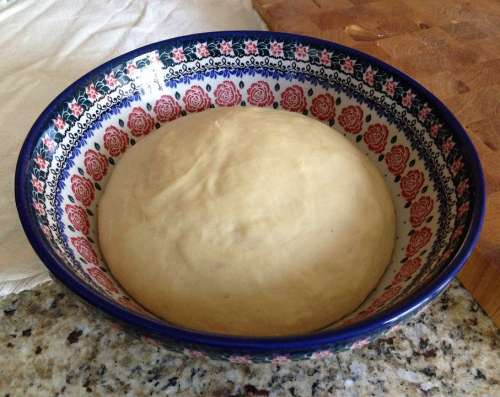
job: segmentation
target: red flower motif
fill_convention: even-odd
[[[105,133],[103,138],[105,147],[108,151],[111,156],[117,156],[125,152],[128,145],[128,138],[127,134],[117,128],[113,126],[106,127]]]
[[[441,262],[439,263],[443,263],[447,261],[452,254],[453,252],[451,248],[449,248],[445,251],[444,251],[441,257]]]
[[[259,81],[252,84],[247,90],[247,96],[248,103],[254,106],[264,107],[272,105],[274,98],[273,94],[270,88],[268,83],[264,81]]]
[[[110,88],[114,88],[117,84],[118,82],[116,78],[115,77],[113,72],[109,73],[111,74],[105,76],[105,80],[107,84]]]
[[[88,267],[88,272],[91,277],[100,285],[109,292],[113,293],[117,293],[118,291],[114,283],[100,268],[94,266],[89,268]]]
[[[461,158],[455,160],[454,161],[451,166],[451,173],[454,175],[452,176],[456,176],[458,172],[462,169],[464,164],[463,163]]]
[[[427,217],[432,211],[434,204],[432,199],[428,196],[423,196],[418,200],[412,203],[410,210],[410,222],[413,227],[417,227],[421,225]]]
[[[98,152],[91,150],[87,150],[84,157],[84,162],[85,168],[88,174],[96,181],[101,180],[107,172],[108,164],[106,157]]]
[[[331,53],[330,53],[325,49],[324,48],[320,54],[320,61],[322,65],[329,66],[331,65]]]
[[[240,92],[232,81],[224,81],[218,85],[214,92],[216,104],[220,106],[234,106],[240,103],[242,98]]]
[[[171,53],[171,57],[174,61],[174,62],[178,63],[186,60],[185,54],[184,53],[184,49],[181,47],[177,48],[173,48]]]
[[[40,170],[45,171],[47,171],[48,163],[42,156],[38,155],[34,161],[40,169]]]
[[[439,131],[442,126],[442,124],[433,124],[430,129],[431,135],[433,138],[437,137]]]
[[[386,92],[389,96],[393,97],[395,93],[396,88],[398,84],[398,83],[394,81],[392,77],[388,79],[387,79],[385,83],[384,82],[383,91]]]
[[[368,127],[367,131],[364,135],[364,140],[367,145],[369,149],[375,153],[382,153],[384,150],[387,143],[388,131],[387,125],[379,124],[373,124]]]
[[[442,151],[445,156],[449,154],[453,148],[455,144],[454,143],[451,136],[450,135],[442,144],[441,149]]]
[[[458,212],[457,210],[459,216],[462,216],[469,211],[470,206],[469,202],[465,202],[458,208]]]
[[[432,236],[431,230],[427,227],[423,227],[422,229],[416,231],[411,235],[410,240],[406,248],[406,253],[409,258],[419,252],[430,240]]]
[[[457,188],[457,193],[459,197],[463,196],[463,195],[469,188],[470,187],[468,177],[460,182]]]
[[[54,120],[54,124],[57,129],[59,130],[63,130],[65,128],[66,124],[63,119],[59,114]]]
[[[417,257],[418,258],[414,258],[406,260],[401,268],[396,275],[393,282],[398,283],[403,282],[407,280],[420,268],[421,264],[421,259]]]
[[[41,226],[42,231],[46,236],[46,237],[50,238],[50,233],[51,235],[50,229],[47,225],[43,224]]]
[[[457,239],[460,238],[463,233],[464,229],[464,227],[465,226],[461,225],[460,226],[456,228],[452,234],[451,239],[452,241]]]
[[[42,139],[43,144],[44,144],[45,148],[46,147],[49,152],[52,152],[55,148],[55,143],[50,137],[46,136]]]
[[[145,110],[140,107],[134,107],[131,113],[129,114],[127,126],[131,131],[132,135],[136,137],[149,134],[153,130],[154,126],[154,120]]]
[[[363,81],[370,86],[373,86],[374,82],[374,77],[377,72],[372,69],[370,65],[363,74]]]
[[[232,46],[232,41],[225,41],[223,40],[219,45],[219,49],[222,55],[234,55],[233,47]]]
[[[86,235],[89,231],[89,222],[87,214],[83,208],[77,205],[67,204],[65,207],[65,211],[67,215],[69,220],[73,226],[76,230],[81,232]]]
[[[353,74],[354,70],[354,66],[356,62],[355,60],[350,59],[350,57],[346,57],[342,63],[341,65],[341,69],[346,73],[351,74]]]
[[[202,58],[207,57],[210,55],[207,42],[203,42],[205,43],[197,43],[196,46],[196,53],[197,57]]]
[[[95,197],[95,189],[92,183],[88,178],[82,177],[78,175],[73,175],[71,178],[71,188],[77,200],[78,200],[85,206],[89,207]]]
[[[363,122],[363,112],[361,107],[352,105],[342,109],[341,114],[338,119],[339,123],[344,129],[347,133],[348,132],[352,134],[356,134],[360,132],[362,128]]]
[[[85,88],[86,93],[88,97],[92,100],[94,100],[101,96],[99,92],[96,89],[94,84],[92,82],[90,85]]]
[[[32,175],[32,177],[31,182],[34,189],[39,193],[43,192],[43,187],[44,189],[43,183],[34,175]]]
[[[83,107],[80,105],[74,100],[67,106],[69,107],[72,114],[76,117],[80,116],[83,112]]]
[[[302,44],[298,44],[295,49],[295,59],[304,61],[308,61],[309,59],[309,46],[303,46]]]
[[[177,102],[172,96],[168,95],[162,95],[156,102],[153,109],[157,117],[160,122],[164,122],[171,121],[179,117],[181,113],[181,108]]]
[[[374,300],[370,306],[367,310],[369,312],[373,311],[373,310],[382,306],[387,302],[389,301],[398,295],[401,290],[401,286],[397,285],[393,285],[382,294]]]
[[[269,51],[272,56],[277,57],[282,57],[284,56],[284,52],[283,47],[284,49],[284,44],[285,43],[281,42],[274,41],[270,43],[270,46]]]
[[[420,110],[418,114],[418,117],[420,121],[425,121],[430,113],[431,111],[431,110],[426,103]]]
[[[245,48],[244,46],[244,51],[246,55],[254,55],[258,54],[257,41],[247,40],[244,42]]]
[[[97,265],[98,264],[98,260],[97,256],[92,247],[90,243],[86,238],[82,237],[71,237],[71,242],[79,254],[83,257],[86,262]]]
[[[386,153],[385,158],[386,163],[390,172],[395,175],[400,175],[404,172],[407,163],[409,159],[410,153],[409,149],[405,146],[401,145],[397,145],[392,147],[390,151]]]
[[[183,101],[188,112],[200,112],[205,110],[209,108],[211,104],[210,98],[205,92],[202,87],[196,85],[188,89],[184,95]]]
[[[287,88],[282,92],[280,104],[283,109],[294,112],[301,112],[305,110],[307,104],[302,87],[296,85]]]
[[[333,96],[329,94],[321,94],[316,97],[312,100],[311,113],[320,120],[327,120],[335,118],[335,102]]]
[[[43,205],[39,202],[33,201],[33,206],[38,215],[42,216],[45,215],[45,209]]]
[[[424,182],[424,175],[421,171],[417,170],[411,170],[407,174],[401,178],[400,185],[403,197],[409,201],[415,198],[418,193]]]
[[[405,94],[402,98],[402,105],[407,108],[410,108],[412,104],[414,99],[415,99],[416,95],[412,93],[411,89],[408,89]]]

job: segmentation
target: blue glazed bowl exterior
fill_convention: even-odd
[[[32,127],[21,150],[16,171],[16,202],[22,225],[32,246],[54,277],[77,295],[144,337],[192,356],[205,355],[238,363],[261,361],[283,362],[293,359],[325,357],[339,350],[359,347],[422,308],[442,291],[462,267],[477,241],[484,215],[484,183],[479,159],[470,140],[457,120],[437,98],[406,75],[379,60],[355,50],[322,40],[284,33],[237,31],[198,34],[159,42],[120,56],[95,69],[64,90],[43,112]],[[320,332],[289,337],[248,338],[197,332],[170,324],[152,315],[131,299],[112,278],[100,253],[96,231],[96,204],[114,166],[126,150],[165,123],[190,114],[218,106],[259,106],[298,112],[332,126],[353,142],[375,163],[387,182],[395,203],[398,221],[396,246],[391,263],[379,286],[354,313]]]

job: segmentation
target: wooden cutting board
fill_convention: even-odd
[[[298,33],[322,38],[362,50],[402,70],[420,82],[440,98],[455,114],[467,130],[480,154],[487,182],[487,215],[480,241],[472,256],[460,274],[459,279],[478,301],[499,327],[500,325],[500,2],[493,0],[363,0],[253,0],[254,7],[271,30]]]

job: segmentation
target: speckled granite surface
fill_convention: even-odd
[[[405,395],[500,396],[500,333],[467,292],[456,282],[435,302],[407,324],[361,349],[341,353],[331,358],[282,365],[264,364],[246,366],[200,359],[190,359],[128,335],[98,313],[51,282],[17,295],[10,295],[0,301],[0,396],[117,395],[145,396],[149,395],[214,396],[320,396],[332,395],[351,396]]]

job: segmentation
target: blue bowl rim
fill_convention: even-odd
[[[150,44],[128,52],[102,64],[80,78],[66,88],[44,109],[31,128],[22,146],[17,163],[15,177],[15,200],[21,223],[28,239],[36,253],[54,276],[72,291],[89,303],[110,315],[151,335],[158,337],[170,338],[189,343],[203,345],[213,348],[259,353],[259,352],[311,350],[326,345],[340,345],[374,334],[394,325],[402,319],[422,307],[442,292],[463,266],[477,243],[484,219],[485,207],[485,186],[483,173],[478,155],[470,139],[459,122],[441,101],[429,91],[409,76],[384,62],[360,51],[330,41],[289,33],[261,31],[221,31],[200,33],[178,37]],[[167,45],[185,41],[224,38],[229,36],[250,36],[260,38],[291,40],[340,51],[354,57],[363,59],[380,68],[388,71],[401,80],[411,85],[413,91],[427,99],[429,104],[439,111],[440,116],[452,129],[470,166],[471,178],[475,188],[473,211],[470,226],[463,243],[444,270],[427,285],[395,306],[363,321],[338,329],[319,332],[314,334],[282,337],[243,337],[199,332],[165,324],[154,320],[146,319],[124,309],[96,293],[58,262],[57,258],[48,250],[35,219],[29,215],[34,211],[26,197],[28,184],[26,176],[29,169],[29,162],[36,143],[43,132],[50,116],[60,103],[71,98],[71,93],[83,86],[94,76],[105,72],[133,58]]]

